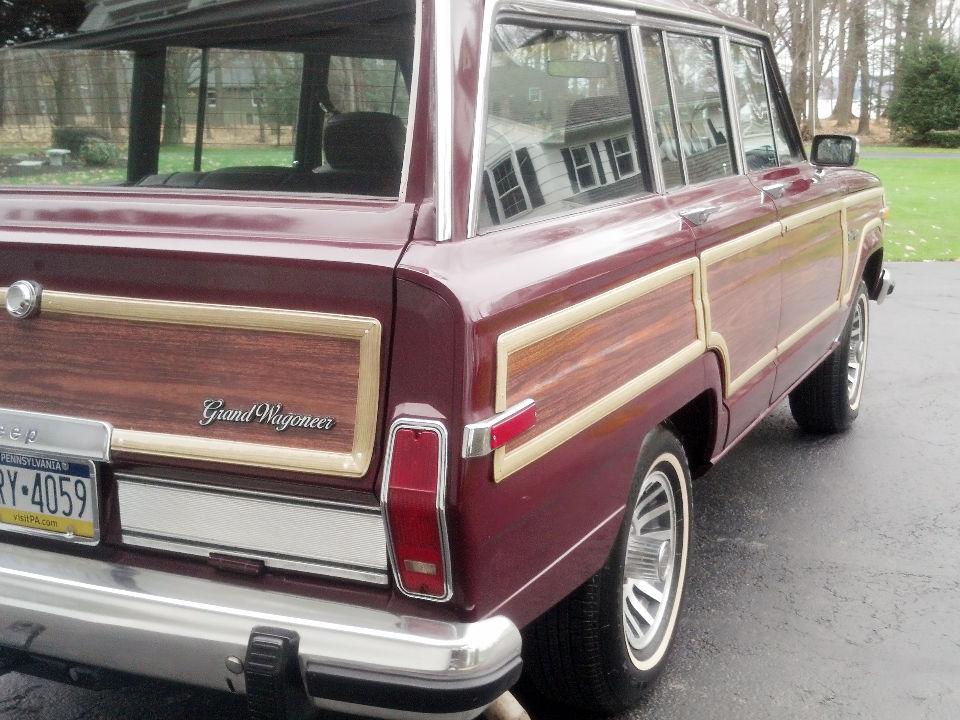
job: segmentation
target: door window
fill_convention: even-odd
[[[734,43],[731,47],[733,77],[736,93],[736,105],[742,144],[748,173],[778,166],[777,146],[775,142],[761,50],[755,47]]]
[[[773,100],[773,125],[779,164],[784,165],[802,161],[804,157],[799,147],[793,139],[793,133],[789,132],[787,118],[791,118],[788,107],[782,98],[778,103],[777,86],[772,77],[769,64],[766,64],[768,85],[770,89],[770,96]]]
[[[720,79],[719,50],[717,41],[710,38],[670,33],[667,37],[668,54],[672,84],[679,120],[681,150],[686,160],[687,182],[694,184],[734,174],[736,170],[730,138],[729,122]]]
[[[660,31],[645,28],[642,32],[643,52],[653,117],[657,139],[657,153],[662,170],[664,184],[667,189],[683,185],[684,180],[680,157],[680,149],[663,44]]]
[[[634,89],[624,60],[627,44],[623,32],[565,29],[534,24],[499,23],[493,31],[478,221],[479,231],[507,223],[576,211],[585,207],[650,192],[650,183],[636,138],[639,124]]]

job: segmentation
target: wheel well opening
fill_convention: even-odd
[[[880,279],[883,266],[883,248],[878,248],[867,260],[864,271],[863,278],[867,286],[870,298],[876,300],[879,289]]]
[[[704,474],[710,467],[711,450],[714,444],[716,429],[716,399],[711,391],[705,391],[667,418],[666,422],[677,434],[685,450],[692,475],[698,477]]]

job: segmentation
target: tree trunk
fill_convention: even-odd
[[[121,68],[121,60],[118,54],[114,52],[110,52],[105,55],[105,88],[108,120],[110,128],[115,140],[119,139],[126,125],[124,114],[125,105],[123,101],[120,78]]]
[[[867,33],[867,15],[865,3],[859,3],[852,14],[851,23],[851,55],[855,69],[859,66],[860,74],[860,109],[857,133],[862,134],[868,133],[870,129],[870,78]]]
[[[0,128],[5,127],[6,99],[6,62],[7,58],[3,55],[3,51],[0,49]]]
[[[187,98],[189,81],[189,70],[191,62],[191,51],[175,49],[168,52],[164,88],[164,107],[163,130],[161,143],[165,146],[174,146],[183,144],[185,131],[185,107]]]
[[[931,34],[930,22],[933,12],[934,0],[909,0],[905,28],[907,45],[919,44]]]
[[[857,68],[854,58],[854,32],[855,16],[858,11],[856,7],[851,8],[845,1],[841,8],[842,18],[838,39],[838,55],[839,79],[836,102],[832,112],[832,116],[836,123],[837,128],[845,128],[850,122],[852,114],[852,106],[857,76]],[[862,9],[863,5],[862,1],[852,3]]]
[[[54,66],[53,81],[54,85],[55,109],[53,117],[53,123],[55,127],[65,127],[69,125],[69,99],[68,94],[69,74],[68,62],[60,52],[55,52],[52,61]]]
[[[809,27],[804,21],[804,11],[806,0],[790,0],[789,6],[790,26],[790,40],[788,46],[791,63],[790,77],[788,91],[791,106],[798,121],[802,122],[808,118],[809,74],[810,55],[809,50]]]

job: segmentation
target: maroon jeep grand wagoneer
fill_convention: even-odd
[[[98,0],[77,33],[4,52],[3,126],[0,134],[0,285],[4,358],[0,374],[0,671],[41,672],[88,685],[133,673],[246,695],[253,718],[301,717],[318,709],[385,718],[474,718],[526,672],[532,685],[553,698],[596,713],[627,708],[663,666],[678,624],[691,542],[690,484],[786,397],[800,427],[817,434],[845,431],[861,409],[871,300],[882,301],[894,286],[881,261],[885,195],[876,177],[856,170],[857,141],[845,136],[818,136],[808,162],[767,37],[751,25],[688,2],[661,0]]]

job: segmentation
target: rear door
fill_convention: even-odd
[[[784,230],[780,245],[782,268],[782,306],[777,341],[778,372],[773,395],[775,400],[822,356],[837,333],[837,313],[844,258],[842,207],[843,188],[832,173],[819,171],[805,160],[788,105],[766,47],[744,40],[735,40],[730,44],[744,141],[745,162],[754,168],[750,178],[764,195],[775,201]],[[748,119],[750,131],[744,129]]]
[[[731,116],[723,70],[721,37],[705,30],[702,35],[649,28],[642,31],[646,74],[653,101],[662,172],[670,204],[694,232],[701,261],[708,344],[720,354],[725,372],[725,397],[730,413],[730,438],[736,436],[768,407],[774,380],[774,361],[780,317],[780,228],[775,205],[742,173],[734,139],[735,121]]]

